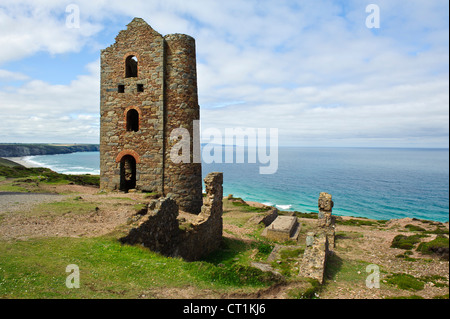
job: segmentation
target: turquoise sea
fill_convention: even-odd
[[[220,171],[224,173],[224,196],[230,194],[251,201],[255,201],[277,206],[280,210],[293,210],[305,212],[317,212],[317,202],[320,192],[332,193],[334,204],[333,213],[337,215],[356,216],[377,219],[388,219],[410,217],[444,222],[449,220],[449,149],[339,148],[317,148],[279,147],[278,168],[277,173],[270,175],[260,175],[259,169],[262,164],[236,163],[231,164],[203,163],[202,167],[204,176],[213,171]],[[35,163],[62,173],[82,173],[99,174],[99,152],[87,152],[59,155],[33,156],[26,159]]]

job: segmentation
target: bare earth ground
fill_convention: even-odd
[[[121,193],[98,195],[98,188],[74,185],[60,185],[56,186],[47,186],[49,193],[56,192],[68,195],[29,194],[15,195],[0,195],[0,212],[3,216],[3,220],[0,224],[0,236],[4,239],[23,239],[39,237],[94,237],[106,234],[114,230],[117,226],[125,224],[129,218],[136,212],[132,207],[136,204],[135,200],[142,199],[142,194],[125,194]],[[39,204],[73,199],[77,196],[81,197],[80,201],[95,203],[99,207],[89,214],[73,214],[69,211],[65,214],[57,216],[51,215],[46,216],[41,214],[37,216],[26,214]],[[14,212],[22,212],[20,214]]]
[[[327,299],[366,299],[414,295],[426,298],[448,294],[449,263],[434,256],[422,255],[413,250],[416,261],[407,261],[395,257],[405,251],[390,247],[393,238],[399,234],[412,235],[413,233],[405,231],[405,225],[412,224],[432,231],[436,226],[416,220],[408,219],[388,221],[385,225],[371,226],[352,226],[336,225],[336,246],[334,250],[334,260],[362,265],[351,270],[356,279],[341,278],[350,274],[338,271],[333,279],[326,278],[324,288],[320,293],[320,298]],[[121,225],[125,224],[136,212],[134,205],[146,201],[141,193],[114,193],[100,194],[98,188],[73,185],[62,185],[52,186],[46,185],[44,191],[51,193],[61,193],[66,195],[33,194],[19,195],[0,195],[0,240],[24,240],[37,237],[95,237],[109,233]],[[251,294],[238,292],[226,295],[214,291],[200,290],[194,287],[154,289],[144,292],[141,297],[145,298],[149,295],[161,298],[287,298],[287,292],[299,284],[294,282],[275,286]],[[438,275],[446,278],[447,287],[437,287],[432,283],[426,283],[423,290],[412,292],[397,289],[385,284],[385,277],[390,273],[406,273],[417,277],[433,275]],[[87,214],[74,214],[70,211],[60,215],[30,214],[41,203],[71,200],[75,198],[80,201],[95,204],[95,209]],[[254,231],[254,226],[247,226],[246,222],[252,213],[235,212],[229,211],[224,217],[224,237],[252,241],[250,234]],[[366,287],[365,280],[369,274],[365,268],[369,263],[380,266],[381,287],[370,289]],[[312,219],[299,218],[304,230],[316,222]],[[242,221],[241,225],[226,222],[229,216]],[[435,235],[422,239],[428,241],[434,239]],[[249,204],[256,206],[263,204],[249,202]],[[356,219],[342,216],[343,220]],[[448,229],[448,223],[443,225]],[[305,236],[302,230],[301,238]]]

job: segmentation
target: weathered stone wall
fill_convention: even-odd
[[[191,228],[184,232],[181,237],[180,251],[177,254],[187,260],[196,260],[205,255],[212,252],[218,248],[222,241],[223,223],[222,219],[223,207],[223,173],[210,173],[205,178],[206,197],[205,202],[198,217],[198,222],[193,224]]]
[[[136,161],[135,188],[144,191],[157,192],[164,196],[171,192],[182,210],[192,213],[199,214],[202,203],[201,163],[172,163],[170,156],[171,143],[169,138],[173,128],[186,128],[193,138],[193,120],[199,120],[199,111],[197,89],[195,40],[191,36],[176,34],[164,37],[153,29],[143,19],[135,18],[116,38],[116,43],[101,51],[100,160],[101,189],[116,190],[121,188],[121,161],[124,156],[131,156]],[[139,116],[138,131],[127,130],[127,112],[131,110],[135,110]],[[137,76],[127,76],[127,60],[132,56],[137,57]],[[191,138],[191,160],[193,147]]]
[[[123,243],[127,243],[132,245],[137,244],[141,244],[153,251],[161,253],[170,256],[174,256],[180,241],[180,234],[181,232],[177,218],[178,214],[178,207],[175,201],[170,198],[164,198],[152,201],[149,205],[147,214],[141,219],[136,227],[131,229],[128,235],[119,240]]]
[[[319,210],[317,225],[311,232],[308,232],[306,239],[306,247],[300,268],[300,275],[306,277],[317,279],[322,284],[324,280],[324,275],[327,257],[330,249],[334,248],[335,236],[335,223],[334,216],[332,216],[332,209],[334,205],[331,194],[323,192],[319,196],[318,204]]]
[[[324,280],[324,275],[326,264],[327,257],[328,253],[328,242],[327,237],[324,233],[320,233],[308,232],[306,239],[306,247],[300,267],[300,276],[305,277],[312,278],[318,280],[321,285]]]
[[[278,217],[278,209],[274,207],[268,211],[257,215],[253,217],[248,221],[255,224],[262,224],[267,227],[268,226]]]
[[[218,248],[221,244],[223,227],[222,216],[222,193],[223,173],[210,173],[205,179],[206,190],[207,194],[204,204],[199,215],[193,215],[191,219],[195,222],[189,223],[189,227],[181,227],[180,222],[177,218],[179,211],[178,206],[172,198],[168,197],[153,201],[149,203],[147,214],[140,218],[135,227],[131,229],[127,235],[120,239],[121,242],[131,244],[142,244],[152,250],[167,256],[177,257],[181,257],[189,261],[196,260]]]
[[[192,213],[199,213],[202,205],[202,198],[201,163],[194,163],[194,134],[199,137],[199,128],[194,132],[193,120],[199,120],[199,111],[197,87],[196,60],[195,40],[191,36],[180,34],[172,34],[164,37],[165,41],[166,63],[165,68],[166,84],[165,91],[166,95],[165,104],[166,125],[165,126],[165,182],[164,186],[166,194],[173,193],[182,210]],[[189,163],[174,163],[169,156],[173,145],[179,140],[171,140],[170,135],[173,130],[178,128],[185,128],[189,133]],[[199,150],[200,145],[198,140],[196,146]]]
[[[137,167],[136,188],[148,191],[156,191],[162,194],[163,176],[163,131],[164,127],[163,114],[164,83],[163,79],[164,67],[164,38],[154,30],[142,19],[134,19],[127,28],[119,33],[114,44],[101,52],[101,100],[100,111],[101,115],[100,140],[100,162],[101,188],[110,190],[119,189],[120,185],[120,165],[121,155],[132,154],[138,163]],[[126,111],[131,108],[136,109],[140,115],[139,132],[126,131]],[[125,60],[132,55],[136,56],[138,60],[138,77],[125,77]],[[144,92],[137,92],[137,84],[143,84]],[[118,86],[124,85],[124,93],[119,93]]]

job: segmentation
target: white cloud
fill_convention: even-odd
[[[80,6],[81,30],[67,29],[64,25],[66,2],[48,0],[39,2],[14,0],[0,4],[0,45],[5,49],[0,52],[0,64],[44,51],[54,54],[83,51],[92,48],[98,49],[98,34],[125,17],[141,16],[156,30],[162,33],[186,33],[195,37],[197,45],[199,97],[203,127],[279,127],[281,143],[306,145],[323,145],[408,146],[448,146],[448,3],[441,1],[405,1],[379,0],[382,28],[370,31],[365,25],[365,3],[353,0],[344,3],[333,1],[213,1],[209,0],[137,1],[73,1]],[[7,78],[27,81],[21,88],[0,89],[1,111],[10,123],[18,119],[8,113],[19,107],[30,116],[54,120],[53,130],[57,131],[60,123],[70,120],[79,133],[62,129],[55,136],[72,138],[91,130],[96,139],[98,135],[98,62],[90,65],[86,75],[81,75],[69,85],[51,85],[39,79],[29,79],[26,74],[0,70],[0,81]],[[13,132],[26,136],[25,131],[12,124],[2,138]]]
[[[69,52],[80,52],[86,42],[93,35],[101,30],[101,26],[87,21],[82,21],[79,28],[68,28],[66,24],[66,19],[69,14],[65,11],[68,3],[64,4],[60,1],[8,1],[4,0],[0,6],[0,46],[2,49],[0,52],[0,65],[9,61],[18,60],[32,55],[40,51],[48,52],[51,54],[59,54]]]
[[[13,72],[6,70],[4,70],[0,69],[0,82],[3,81],[8,81],[6,82],[15,81],[22,81],[27,80],[30,78],[26,75],[18,72]]]
[[[24,142],[31,140],[35,142],[98,142],[99,134],[99,60],[89,64],[86,68],[88,73],[79,76],[68,85],[54,85],[38,80],[31,80],[20,87],[4,91],[0,90],[0,99],[1,103],[0,116],[3,120],[0,132],[0,140],[7,142]]]

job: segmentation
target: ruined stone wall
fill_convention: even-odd
[[[327,237],[324,233],[320,233],[308,232],[306,239],[306,247],[300,267],[300,276],[305,277],[312,278],[318,280],[321,285],[324,280],[324,275],[326,264],[327,256],[329,252],[328,247],[328,242]]]
[[[159,200],[155,200],[150,203],[146,215],[141,219],[136,227],[131,229],[128,235],[120,239],[121,242],[133,245],[136,244],[141,244],[153,251],[170,256],[175,256],[180,240],[180,236],[181,232],[177,218],[178,214],[178,207],[175,201],[170,198],[164,198]]]
[[[142,244],[152,250],[167,256],[176,257],[181,257],[189,261],[196,260],[215,250],[220,246],[222,239],[223,222],[222,221],[222,190],[223,177],[222,173],[210,173],[205,179],[206,190],[207,194],[204,204],[199,215],[191,215],[194,222],[189,223],[187,227],[182,227],[178,218],[179,211],[178,206],[172,198],[168,197],[150,202],[148,207],[148,211],[129,232],[127,235],[120,239],[121,242],[131,244]]]
[[[223,224],[222,220],[223,206],[223,173],[210,173],[205,179],[206,196],[204,204],[198,217],[198,222],[192,225],[192,227],[183,233],[182,236],[179,253],[178,254],[187,260],[196,260],[205,255],[212,252],[217,249],[222,241]]]
[[[100,185],[102,189],[117,190],[121,188],[121,161],[125,156],[133,158],[136,163],[134,179],[136,189],[151,192],[157,192],[164,196],[171,192],[182,210],[199,214],[202,203],[201,163],[173,163],[170,158],[171,143],[169,137],[174,128],[186,128],[192,137],[194,133],[193,120],[199,120],[199,111],[197,91],[195,41],[191,36],[176,34],[164,37],[153,29],[143,19],[135,18],[116,38],[116,43],[101,51],[100,156]],[[130,110],[135,110],[139,119],[136,130],[127,130],[127,115]],[[134,68],[137,63],[137,74],[130,76],[126,71]],[[129,66],[126,61],[133,56],[138,59]],[[191,160],[193,147],[191,138]]]
[[[324,280],[324,274],[326,265],[327,257],[332,249],[334,248],[335,238],[335,223],[334,216],[332,216],[332,209],[334,205],[331,195],[322,191],[319,196],[318,204],[319,212],[316,227],[310,232],[308,232],[306,239],[306,247],[300,268],[300,275],[318,280],[322,284]]]

